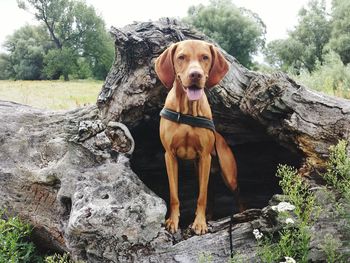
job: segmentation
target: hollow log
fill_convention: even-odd
[[[91,262],[197,262],[199,258],[210,255],[212,262],[223,262],[228,260],[230,253],[228,227],[230,214],[235,213],[232,231],[234,251],[241,254],[251,262],[257,262],[256,243],[252,232],[255,227],[267,231],[274,228],[275,215],[270,206],[278,201],[274,195],[280,193],[277,180],[274,175],[278,162],[296,166],[302,175],[311,177],[324,168],[329,146],[341,139],[350,140],[350,104],[348,100],[328,96],[312,91],[297,83],[283,73],[266,74],[250,71],[239,64],[237,60],[223,51],[230,64],[230,70],[221,83],[207,92],[212,109],[217,130],[225,137],[237,158],[240,188],[248,209],[242,213],[237,213],[237,208],[232,208],[233,199],[218,176],[211,175],[213,219],[209,223],[210,233],[197,237],[186,227],[193,221],[197,185],[191,164],[185,162],[181,164],[180,171],[181,230],[173,236],[162,227],[165,217],[168,198],[167,178],[164,165],[163,150],[158,137],[159,115],[167,92],[158,79],[154,70],[154,60],[169,44],[186,39],[200,39],[212,41],[193,29],[173,19],[162,19],[156,22],[135,23],[120,29],[112,28],[111,32],[115,39],[116,55],[114,63],[98,97],[96,106],[90,106],[70,111],[55,112],[40,110],[10,102],[0,101],[0,114],[2,122],[0,129],[0,207],[29,221],[34,227],[34,239],[43,248],[61,251],[70,251],[74,258]],[[318,245],[320,241],[315,236],[310,261],[324,259]],[[326,231],[337,233],[343,231],[330,223]]]

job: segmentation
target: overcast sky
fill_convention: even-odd
[[[86,0],[87,3],[93,5],[97,11],[104,19],[108,27],[112,26],[121,27],[134,21],[141,21],[156,20],[161,17],[167,16],[174,17],[185,17],[189,6],[201,3],[205,4],[209,3],[209,0],[111,0]],[[243,7],[257,13],[266,25],[267,29],[266,37],[267,41],[286,37],[287,31],[293,29],[297,22],[297,15],[299,10],[306,5],[309,0],[232,0],[236,6]],[[19,9],[15,0],[0,0],[0,45],[2,45],[8,35],[12,34],[14,30],[19,28],[27,23],[31,24],[35,24],[36,22],[32,15],[23,10]],[[3,51],[1,46],[0,50]]]

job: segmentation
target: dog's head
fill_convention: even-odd
[[[168,88],[172,88],[176,77],[190,100],[199,100],[205,87],[209,88],[214,86],[224,77],[227,72],[229,67],[228,63],[219,50],[213,45],[203,41],[195,40],[186,40],[173,44],[162,53],[157,59],[155,63],[155,69],[158,76],[162,83]]]

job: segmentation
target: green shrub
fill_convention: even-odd
[[[69,255],[70,254],[66,253],[62,255],[58,254],[56,254],[52,256],[47,256],[44,261],[46,263],[73,263],[75,262],[71,260]]]
[[[332,187],[340,194],[341,198],[335,205],[338,216],[344,220],[344,231],[343,236],[345,245],[348,246],[350,245],[350,187],[350,157],[347,152],[347,146],[348,142],[344,140],[340,140],[337,145],[330,147],[329,159],[327,162],[327,167],[326,172],[322,175],[328,185]],[[340,262],[341,256],[337,256],[336,249],[340,247],[338,240],[335,240],[330,237],[325,237],[325,241],[323,247],[323,249],[326,254],[329,261],[327,262]],[[349,253],[344,256],[350,257]]]
[[[11,217],[6,220],[1,218],[3,213],[0,213],[0,263],[44,263],[75,263],[70,258],[68,253],[61,255],[56,254],[51,256],[47,256],[44,258],[41,256],[39,256],[33,243],[29,239],[32,229],[30,225],[22,222],[18,217]]]
[[[327,171],[323,176],[327,183],[329,185],[333,187],[346,197],[349,196],[350,190],[350,159],[347,153],[347,141],[343,140],[340,140],[337,145],[330,147],[329,159],[327,162]]]
[[[302,223],[306,224],[310,223],[312,213],[314,209],[315,197],[310,191],[308,185],[306,184],[301,176],[299,176],[297,170],[287,165],[279,165],[277,171],[277,175],[275,175],[281,179],[279,183],[281,187],[284,194],[287,195],[288,200],[296,207],[294,211],[297,217]]]
[[[307,87],[315,90],[323,92],[327,94],[346,98],[350,98],[350,65],[344,65],[339,56],[339,55],[333,52],[331,52],[325,56],[325,62],[321,65],[317,65],[316,69],[311,73],[307,71],[303,71],[298,75],[293,75],[292,77]]]
[[[338,254],[337,251],[338,248],[341,247],[342,243],[338,240],[334,238],[331,234],[327,234],[324,236],[324,240],[322,246],[321,244],[321,249],[324,251],[327,258],[327,262],[330,263],[344,262],[341,255]]]
[[[6,220],[0,218],[0,262],[22,263],[29,262],[42,262],[35,252],[35,248],[33,243],[28,240],[28,236],[30,235],[32,229],[29,224],[22,223],[17,217],[13,217]]]
[[[280,211],[278,217],[290,220],[293,223],[289,224],[285,220],[286,224],[278,233],[277,237],[269,236],[265,236],[262,240],[258,241],[259,245],[258,255],[263,262],[279,262],[286,257],[290,257],[299,262],[307,262],[307,258],[308,254],[311,235],[309,226],[312,222],[312,214],[315,210],[315,197],[301,176],[299,176],[297,170],[287,165],[279,165],[276,176],[280,178],[280,185],[286,198],[291,203],[288,205],[295,208],[287,209],[290,211]]]

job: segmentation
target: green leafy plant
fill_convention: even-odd
[[[337,145],[330,147],[329,159],[327,163],[327,171],[323,176],[326,181],[328,185],[332,186],[345,196],[347,196],[350,188],[350,159],[347,154],[347,142],[344,140],[340,140]]]
[[[70,259],[70,255],[67,253],[66,253],[62,255],[58,254],[55,254],[51,256],[47,256],[44,261],[46,263],[74,263],[74,261]]]
[[[340,140],[337,145],[330,147],[329,159],[326,165],[327,166],[326,171],[323,175],[323,177],[328,185],[334,188],[340,195],[340,200],[336,202],[334,206],[339,217],[344,220],[344,228],[345,230],[343,236],[345,240],[344,242],[349,243],[350,237],[350,211],[349,213],[350,205],[350,158],[347,152],[347,148],[348,142],[344,140]],[[329,262],[341,262],[341,257],[337,255],[336,249],[341,246],[341,242],[339,240],[335,240],[330,236],[326,236],[322,248],[327,256]]]
[[[20,263],[31,262],[41,262],[41,259],[36,255],[34,244],[27,239],[30,234],[32,229],[30,225],[22,222],[16,217],[12,217],[6,220],[0,218],[0,262],[16,262]]]
[[[3,211],[0,215],[0,263],[6,262],[13,263],[34,263],[75,263],[70,259],[70,255],[67,253],[62,255],[56,254],[51,256],[47,256],[44,258],[38,254],[36,249],[34,245],[29,238],[32,231],[32,227],[28,224],[23,222],[17,217],[11,217],[6,219],[2,219],[3,215]]]
[[[345,262],[343,261],[342,260],[342,256],[337,253],[337,249],[342,245],[340,240],[336,239],[330,234],[326,234],[324,237],[324,240],[322,245],[321,248],[325,253],[327,258],[327,262],[330,263]]]
[[[211,263],[213,259],[211,254],[207,252],[202,252],[199,254],[198,263]]]
[[[329,95],[337,96],[346,98],[350,98],[350,66],[343,64],[339,55],[334,52],[330,52],[324,56],[324,62],[321,64],[317,63],[315,70],[311,72],[311,73],[305,70],[301,71],[299,75],[293,75],[292,77],[297,80],[304,85],[315,90],[320,91]]]
[[[311,215],[314,210],[315,199],[314,195],[310,192],[309,188],[302,177],[298,175],[297,170],[289,166],[285,165],[279,165],[277,171],[277,175],[275,175],[281,179],[279,183],[281,187],[284,194],[287,195],[288,200],[295,206],[295,211],[296,216],[301,222],[305,224],[309,223],[311,219]]]
[[[258,241],[259,245],[258,255],[263,262],[279,262],[287,257],[298,262],[307,262],[307,257],[309,249],[309,245],[311,236],[309,226],[313,220],[312,215],[315,210],[315,198],[313,194],[309,189],[303,178],[298,175],[297,170],[287,165],[279,165],[278,167],[276,176],[280,178],[280,185],[284,194],[289,202],[281,202],[280,206],[276,206],[276,209],[279,213],[278,217],[285,219],[286,225],[277,233],[276,237],[272,236],[265,236],[262,240]]]

